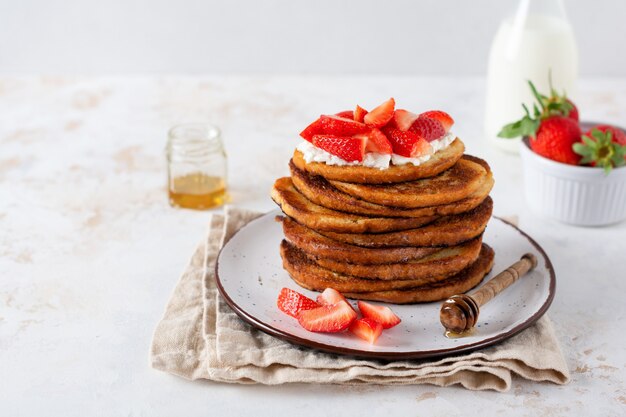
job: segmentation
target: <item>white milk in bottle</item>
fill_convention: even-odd
[[[560,93],[566,92],[569,98],[575,96],[575,83],[578,72],[578,53],[573,31],[566,17],[562,0],[521,0],[514,16],[506,19],[502,22],[492,44],[489,59],[487,82],[485,129],[488,139],[499,148],[513,152],[518,152],[520,139],[508,139],[498,138],[497,134],[504,125],[521,118],[524,114],[521,103],[525,103],[531,110],[534,100],[527,82],[530,79],[541,93],[549,94],[549,73],[551,73],[554,88]]]

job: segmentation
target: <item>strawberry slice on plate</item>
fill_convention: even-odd
[[[364,118],[368,111],[358,105],[357,105],[353,113],[353,119],[358,122],[364,122]]]
[[[341,301],[347,301],[347,299],[338,291],[332,288],[326,288],[322,293],[317,296],[316,300],[319,305],[329,305],[337,303]]]
[[[323,134],[329,134],[339,136],[350,136],[361,133],[367,133],[371,128],[362,123],[354,121],[352,118],[346,118],[333,115],[322,115],[320,118],[321,129]]]
[[[345,110],[338,113],[336,113],[336,116],[343,118],[354,119],[354,115],[353,111],[349,110]]]
[[[385,102],[372,110],[364,116],[364,123],[372,127],[380,127],[384,126],[392,119],[394,112],[395,104],[395,100],[391,98]]]
[[[374,152],[384,154],[392,154],[392,147],[387,136],[383,132],[376,128],[373,128],[367,133],[356,135],[354,136],[366,139],[366,145],[365,152]]]
[[[416,133],[411,131],[401,131],[400,129],[392,128],[385,128],[383,131],[389,140],[391,144],[394,153],[406,157],[413,158],[425,155],[431,152],[431,146],[426,140]]]
[[[313,122],[306,127],[300,134],[301,137],[306,140],[310,142],[311,142],[314,135],[323,133],[321,119],[318,118],[318,119]]]
[[[417,119],[419,115],[403,109],[397,109],[394,113],[393,119],[394,127],[403,131],[407,131],[413,124]]]
[[[438,120],[426,117],[419,116],[415,121],[410,127],[409,131],[416,133],[422,137],[429,142],[440,138],[444,136],[446,132],[442,123]]]
[[[319,304],[313,300],[295,291],[285,287],[281,289],[277,301],[278,308],[283,312],[293,317],[297,318],[301,311],[313,309],[319,307]]]
[[[348,330],[360,338],[365,340],[371,344],[374,344],[381,334],[382,334],[383,328],[382,324],[371,319],[367,318],[361,318],[353,321]]]
[[[322,293],[317,296],[316,300],[319,305],[330,305],[335,304],[342,301],[348,303],[352,307],[345,297],[338,291],[332,288],[326,288]]]
[[[299,324],[307,330],[314,332],[339,332],[348,328],[353,321],[357,318],[357,314],[349,304],[343,300],[334,304],[326,305],[313,309],[301,311],[298,317]]]
[[[317,135],[313,136],[312,141],[313,145],[345,160],[349,162],[356,161],[362,162],[364,155],[367,142],[367,138],[355,136],[356,137],[337,136],[335,135],[326,134],[322,135]]]
[[[438,120],[442,125],[446,133],[449,132],[451,127],[455,123],[451,116],[447,113],[443,111],[437,110],[432,110],[420,114],[419,117],[423,117]]]
[[[364,317],[375,321],[381,324],[385,330],[395,326],[401,322],[401,320],[389,307],[385,306],[372,304],[364,301],[358,301],[358,307]]]

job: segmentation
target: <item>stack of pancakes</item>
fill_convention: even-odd
[[[393,165],[383,170],[357,165],[329,165],[317,162],[306,162],[302,153],[296,150],[289,165],[292,176],[277,179],[272,190],[272,198],[287,216],[281,217],[285,238],[281,243],[280,251],[284,267],[296,283],[308,289],[322,291],[329,286],[352,298],[400,303],[428,302],[444,299],[454,294],[465,292],[478,284],[493,266],[494,251],[482,241],[482,235],[491,216],[493,203],[489,195],[494,183],[488,163],[480,159],[464,154],[464,144],[457,138],[450,146],[436,153],[422,165]]]

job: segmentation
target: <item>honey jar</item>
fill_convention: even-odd
[[[174,126],[169,132],[166,150],[168,165],[168,189],[169,201],[172,206],[200,210],[204,210],[220,206],[229,200],[227,189],[227,166],[226,155],[221,138],[221,131],[214,125],[195,123]]]

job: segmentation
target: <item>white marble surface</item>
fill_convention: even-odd
[[[481,138],[484,81],[473,78],[389,78],[247,77],[91,78],[0,78],[0,416],[110,416],[233,415],[334,414],[467,416],[472,414],[517,416],[592,415],[626,415],[626,336],[621,327],[626,318],[623,297],[626,290],[626,223],[606,228],[577,228],[543,220],[528,212],[521,193],[519,158],[490,149]],[[542,244],[554,262],[558,279],[557,295],[550,311],[573,375],[570,385],[560,386],[515,380],[514,389],[504,394],[422,386],[391,387],[285,386],[233,386],[187,381],[152,370],[147,363],[151,335],[178,276],[204,232],[209,213],[170,209],[166,199],[163,149],[167,127],[183,121],[213,121],[222,127],[230,160],[230,182],[235,204],[264,211],[274,207],[267,194],[273,179],[287,173],[286,164],[301,128],[319,113],[351,108],[357,101],[369,107],[392,95],[408,109],[444,108],[457,119],[456,132],[464,139],[470,152],[485,157],[492,164],[497,182],[493,193],[496,215],[519,215],[520,225]],[[626,79],[582,81],[578,101],[584,119],[626,124]]]

